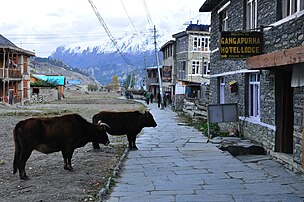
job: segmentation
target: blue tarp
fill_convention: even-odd
[[[39,79],[44,81],[55,82],[58,84],[56,85],[65,85],[65,76],[55,76],[41,75],[33,74],[32,76]]]
[[[83,82],[80,80],[69,80],[68,79],[67,84],[75,85],[80,84]]]

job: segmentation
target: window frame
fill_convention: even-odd
[[[192,36],[193,38],[193,51],[209,51],[210,49],[210,36],[199,36],[195,35],[197,36]]]
[[[185,80],[186,78],[186,61],[182,60],[181,60],[177,63],[179,64],[178,69],[178,78],[181,80]]]
[[[304,10],[304,0],[281,0],[281,7],[282,19],[292,15],[303,10]]]
[[[191,71],[192,75],[200,75],[201,64],[200,60],[192,60],[192,64],[191,68],[192,66]]]
[[[219,102],[220,104],[224,104],[225,102],[225,77],[219,77]]]
[[[220,14],[220,31],[228,31],[228,22],[229,18],[227,9],[225,9],[221,11]]]
[[[260,83],[260,74],[258,73],[250,73],[248,77],[248,116],[256,119],[260,119],[260,88],[261,84]]]
[[[210,62],[208,61],[203,61],[203,76],[208,77],[210,76]]]
[[[257,0],[246,0],[246,28],[250,30],[252,29],[256,29],[257,27]]]

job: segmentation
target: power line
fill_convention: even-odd
[[[142,1],[146,15],[149,26],[150,24],[150,29],[153,30],[153,24],[151,16],[150,16],[148,8],[146,3],[145,0],[142,0]]]
[[[100,23],[102,25],[106,32],[108,36],[116,48],[119,53],[127,64],[135,68],[126,57],[122,51],[121,52],[119,45],[118,47],[117,42],[111,33],[107,26],[105,22],[99,13],[95,5],[94,5],[92,0],[88,0]]]
[[[125,6],[122,0],[120,1],[126,13],[131,24],[138,35],[140,36],[139,33],[135,27],[135,26],[127,11]]]
[[[129,15],[125,6],[122,0],[121,1],[121,3],[125,11],[132,26],[139,37],[142,44],[142,48],[144,45],[144,40],[143,40],[141,35],[140,34],[137,30],[132,20]],[[146,54],[144,53],[143,52],[144,56],[144,66],[146,69]]]

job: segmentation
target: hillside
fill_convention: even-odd
[[[56,74],[65,76],[67,81],[72,80],[80,80],[82,85],[86,85],[96,83],[94,84],[101,85],[98,81],[82,72],[78,69],[70,66],[66,64],[62,61],[57,59],[36,57],[35,59],[31,61],[31,73],[38,74]]]

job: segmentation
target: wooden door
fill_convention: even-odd
[[[293,132],[294,122],[293,99],[293,89],[291,86],[291,77],[292,73],[291,70],[282,69],[284,70],[276,70],[275,82],[276,116],[276,132],[275,149],[277,152],[288,153],[293,153]]]

